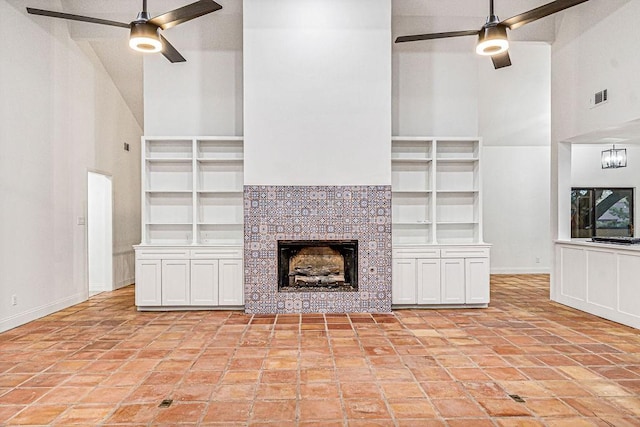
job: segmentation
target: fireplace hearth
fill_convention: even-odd
[[[358,247],[357,240],[283,240],[278,242],[278,292],[318,292],[349,291],[354,292],[358,290],[357,276],[358,268]]]

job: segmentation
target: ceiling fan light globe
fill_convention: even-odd
[[[133,22],[131,25],[131,29],[129,45],[134,50],[146,53],[160,52],[162,50],[163,46],[158,33],[158,27],[145,22]]]
[[[508,50],[509,44],[505,27],[500,25],[495,26],[486,26],[479,32],[478,41],[476,48],[476,53],[480,55],[489,56],[500,54]]]

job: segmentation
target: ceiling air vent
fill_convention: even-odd
[[[592,106],[596,106],[606,102],[608,99],[608,91],[609,90],[605,89],[603,90],[595,93],[592,99]]]

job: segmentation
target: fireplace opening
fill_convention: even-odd
[[[358,240],[283,240],[278,242],[278,290],[282,292],[339,291],[358,291],[358,286],[357,274],[358,270]]]

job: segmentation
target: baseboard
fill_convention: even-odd
[[[490,274],[550,274],[551,270],[551,267],[539,268],[527,268],[524,267],[520,268],[491,268]]]
[[[87,300],[88,296],[87,292],[82,292],[45,305],[39,306],[18,314],[9,317],[4,319],[0,319],[0,332],[4,332],[32,321],[69,307]]]
[[[121,280],[114,284],[114,288],[113,290],[119,289],[130,285],[134,283],[135,281],[136,280],[132,277],[130,278],[128,278]]]

